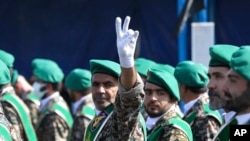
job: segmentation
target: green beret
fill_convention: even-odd
[[[31,65],[31,66],[33,70],[37,68],[38,67],[42,67],[48,65],[53,65],[58,66],[58,64],[54,61],[49,59],[41,58],[36,58],[32,60]]]
[[[209,79],[207,73],[208,73],[207,69],[204,65],[197,63],[195,63],[191,61],[183,61],[178,64],[177,65],[175,69],[174,75],[179,83],[181,83],[187,86],[196,87],[206,87],[207,83],[208,85]]]
[[[65,80],[65,87],[72,90],[83,90],[91,87],[91,72],[88,70],[77,68],[73,70],[67,75],[67,76]]]
[[[11,84],[14,85],[17,81],[18,76],[19,74],[17,70],[15,68],[12,72],[11,80]]]
[[[1,60],[5,63],[8,68],[9,68],[13,67],[15,59],[13,55],[3,50],[0,50],[0,60]]]
[[[209,66],[212,67],[221,66],[225,66],[230,67],[230,62],[232,55],[235,51],[239,49],[239,47],[233,45],[223,44],[217,44],[209,48],[210,57]]]
[[[98,73],[102,73],[110,75],[118,78],[120,76],[121,70],[120,65],[118,63],[108,60],[107,60],[91,59],[90,62],[90,70],[92,74]]]
[[[174,76],[171,74],[169,72],[156,69],[151,69],[151,67],[148,71],[147,80],[147,82],[149,82],[159,86],[166,89],[167,91],[179,101],[180,99],[178,84],[178,83]]]
[[[0,60],[0,85],[4,85],[9,83],[11,79],[10,72],[8,68],[4,62]]]
[[[41,80],[45,82],[56,83],[60,82],[60,80],[61,82],[64,76],[63,72],[59,66],[51,65],[52,64],[48,64],[46,65],[42,66],[44,67],[39,67],[35,68],[33,72],[36,77]]]
[[[137,58],[135,61],[135,65],[137,72],[141,75],[145,77],[147,77],[147,72],[150,67],[155,64],[155,62],[151,60],[144,58]]]
[[[248,81],[250,81],[250,75],[249,70],[250,72],[250,46],[243,46],[245,47],[240,47],[237,51],[233,53],[232,58],[230,64],[231,64],[231,68],[238,73],[244,78]]]
[[[172,66],[167,64],[163,64],[157,63],[154,65],[153,64],[151,68],[162,70],[169,72],[170,74],[174,74],[175,68]]]

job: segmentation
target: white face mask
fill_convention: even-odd
[[[41,88],[42,88],[47,84],[43,84],[38,82],[34,82],[32,86],[33,86],[34,90],[34,93],[41,99],[47,92],[47,90],[41,90]]]

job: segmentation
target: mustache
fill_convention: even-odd
[[[214,90],[209,90],[208,93],[209,96],[215,96],[220,97],[218,93],[219,92],[217,92]]]
[[[108,98],[108,96],[104,93],[99,93],[97,94],[96,94],[92,97],[97,98]]]
[[[224,95],[227,97],[232,98],[232,95],[228,92],[224,92]]]

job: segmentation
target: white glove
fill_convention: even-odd
[[[117,43],[117,47],[120,63],[121,67],[126,68],[130,68],[134,66],[134,55],[136,46],[136,42],[138,38],[139,34],[139,32],[131,29],[128,29],[130,21],[130,17],[128,15],[125,19],[123,26],[124,27],[121,27],[122,22],[120,17],[117,17],[116,20],[116,25]]]

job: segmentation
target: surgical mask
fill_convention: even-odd
[[[41,99],[47,92],[47,90],[46,89],[42,89],[44,88],[46,84],[43,84],[38,82],[34,82],[32,86],[33,86],[34,90],[34,93]]]

